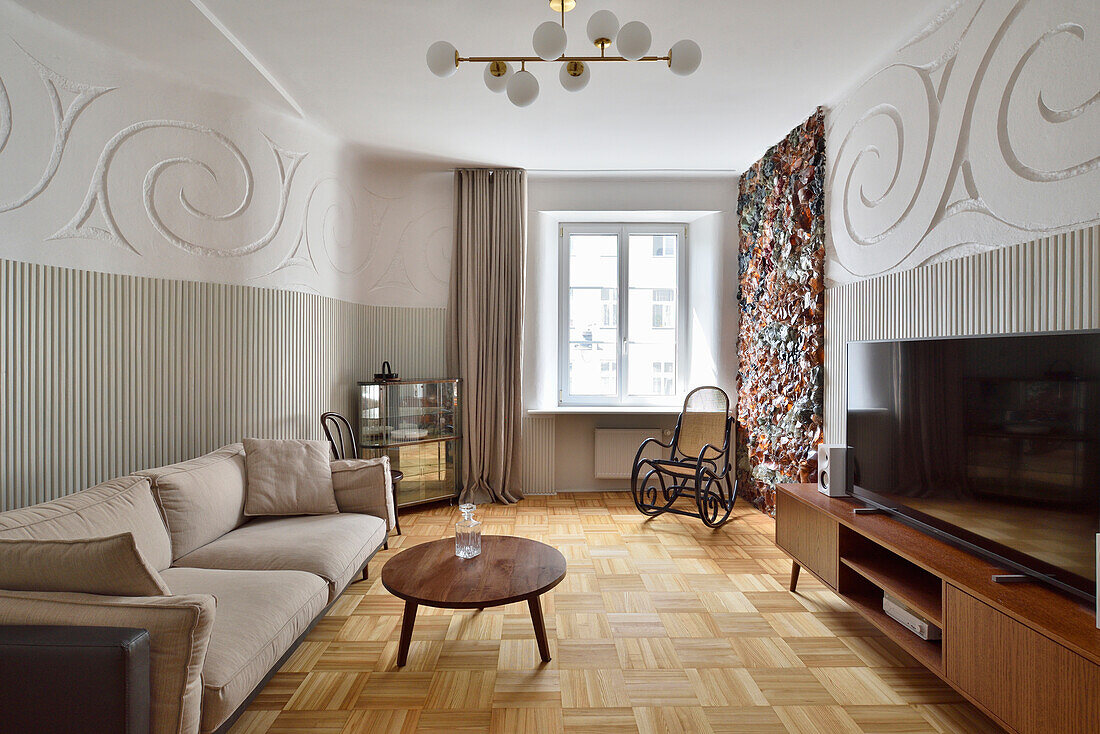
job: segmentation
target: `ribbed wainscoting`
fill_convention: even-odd
[[[522,490],[527,495],[540,495],[555,494],[554,482],[555,474],[555,416],[526,416],[523,421],[523,455]]]
[[[322,438],[318,416],[330,408],[353,415],[354,384],[370,378],[385,358],[404,376],[434,377],[443,375],[444,310],[363,306],[306,293],[106,274],[0,260],[0,511],[61,496],[133,470],[184,460],[246,436]]]
[[[1100,226],[1094,226],[992,251],[832,288],[826,292],[825,377],[825,435],[828,442],[845,441],[846,384],[844,378],[847,341],[1091,329],[1100,329]]]

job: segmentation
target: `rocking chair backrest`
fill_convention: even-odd
[[[718,387],[707,386],[694,389],[687,395],[679,421],[679,428],[675,452],[690,458],[697,458],[703,447],[709,444],[713,449],[708,449],[703,458],[714,460],[723,456],[722,449],[726,442],[729,411],[729,399],[726,393]]]

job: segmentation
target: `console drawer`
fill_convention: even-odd
[[[776,492],[776,544],[790,555],[801,565],[816,575],[833,588],[837,589],[839,560],[838,543],[839,524],[824,513],[808,506],[782,492]]]
[[[1099,666],[948,583],[944,600],[944,660],[946,675],[950,681],[1021,734],[1072,733],[1092,733],[1100,731],[1100,670]]]

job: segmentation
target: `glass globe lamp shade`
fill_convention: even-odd
[[[619,20],[610,10],[599,10],[590,17],[586,30],[588,38],[593,44],[600,45],[601,40],[609,44],[614,41],[619,30]]]
[[[485,66],[483,76],[486,87],[491,91],[495,93],[500,93],[504,92],[513,73],[511,65],[506,62],[500,61],[493,61]]]
[[[550,8],[555,12],[562,12],[564,5],[564,11],[568,12],[574,9],[576,5],[576,0],[550,0]]]
[[[551,61],[560,58],[565,50],[567,42],[567,34],[563,27],[554,21],[545,21],[537,27],[533,35],[533,45],[536,55],[547,61]]]
[[[652,40],[649,28],[643,23],[639,21],[632,21],[623,25],[619,30],[616,41],[618,52],[622,57],[632,61],[639,60],[647,54],[650,48]]]
[[[590,67],[583,62],[577,61],[569,61],[562,64],[559,74],[559,79],[563,88],[571,92],[576,92],[585,88],[590,80]]]
[[[429,47],[426,57],[427,64],[432,73],[439,77],[448,77],[454,74],[457,70],[458,65],[457,58],[458,53],[456,48],[447,41],[439,41],[434,43]]]
[[[527,107],[537,99],[539,92],[539,85],[535,76],[528,71],[522,70],[513,74],[507,84],[506,89],[509,100],[518,107]]]
[[[674,74],[681,76],[688,76],[697,70],[701,62],[701,50],[698,44],[691,40],[684,39],[674,44],[669,53],[669,67]]]

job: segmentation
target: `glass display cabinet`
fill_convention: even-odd
[[[459,379],[437,379],[433,380],[406,380],[382,382],[359,382],[359,425],[360,455],[369,458],[385,455],[390,458],[391,468],[405,474],[396,491],[397,506],[402,507],[456,497],[459,490],[457,463],[459,459],[460,422]]]

